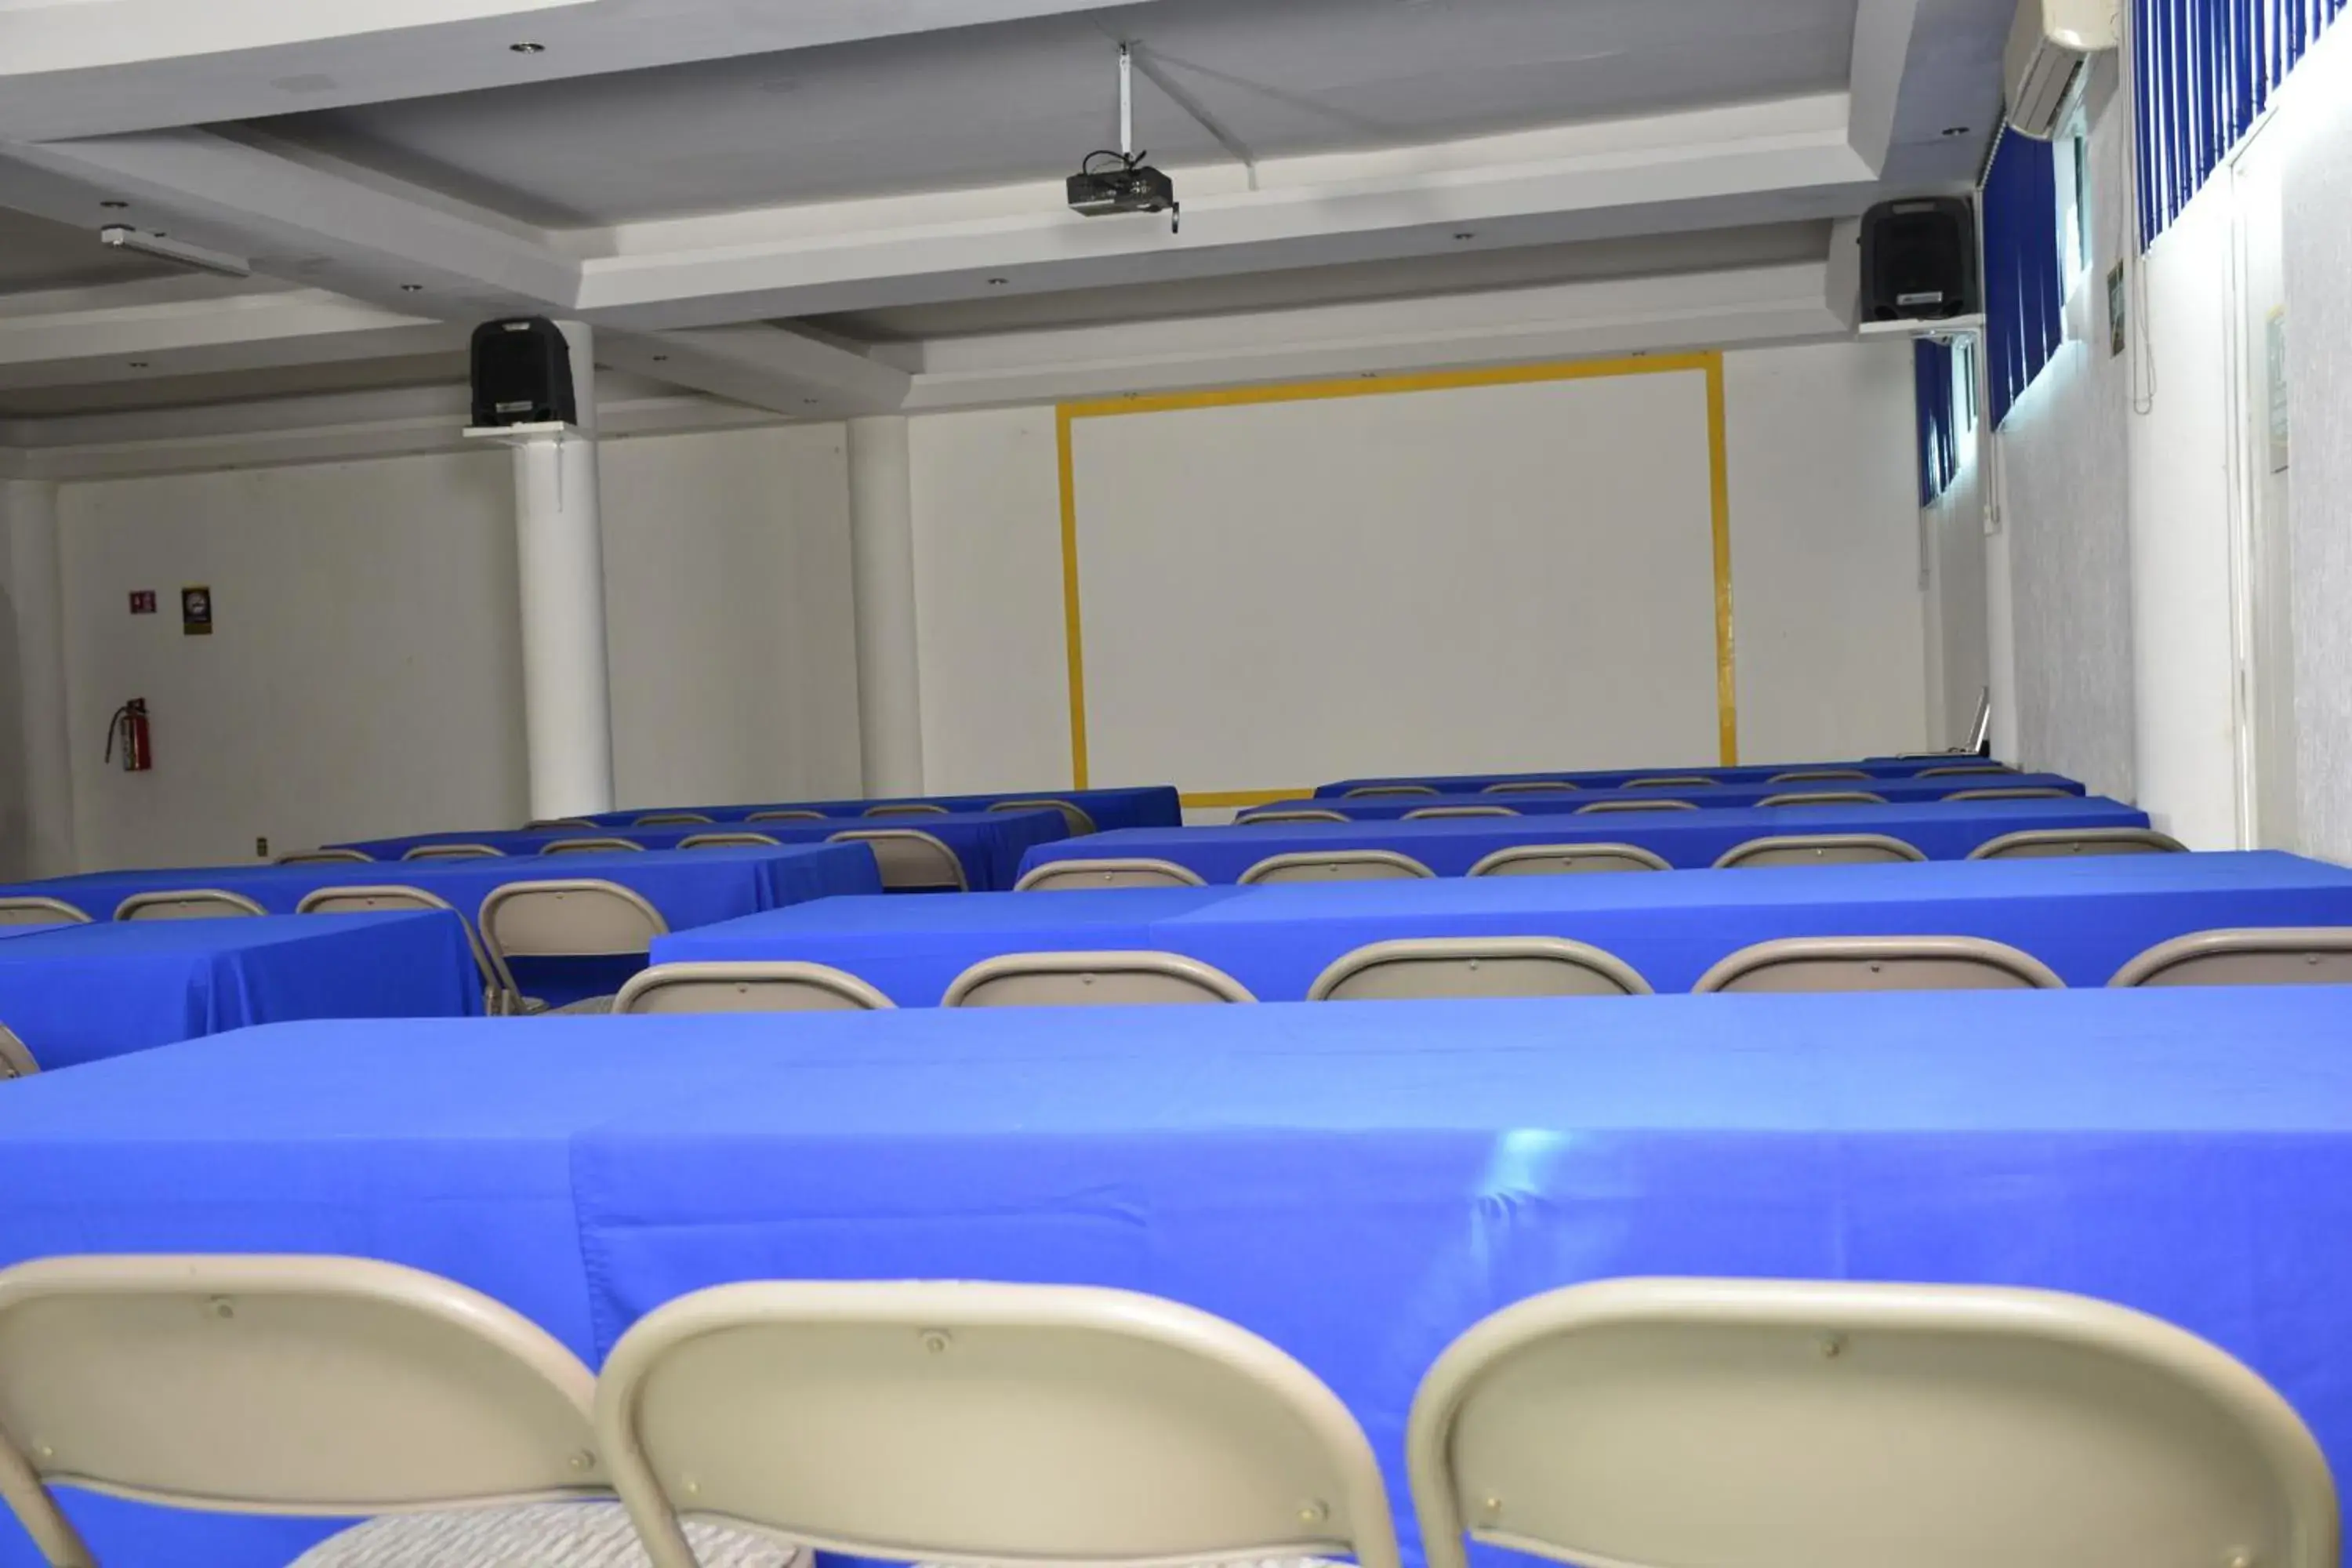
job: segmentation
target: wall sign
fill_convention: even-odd
[[[2111,357],[2122,355],[2126,346],[2126,331],[2127,298],[2126,264],[2118,260],[2107,273],[2106,286],[2110,351]]]
[[[2266,377],[2268,403],[2268,439],[2270,472],[2285,472],[2290,465],[2290,441],[2287,325],[2284,304],[2268,313],[2265,327]]]
[[[184,586],[181,592],[184,634],[189,636],[210,636],[213,631],[213,601],[211,590],[205,585]]]
[[[129,593],[130,613],[133,616],[156,614],[158,609],[158,597],[155,590],[133,590]]]

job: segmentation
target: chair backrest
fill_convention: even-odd
[[[1923,779],[1942,777],[2010,773],[2016,771],[2004,763],[1984,761],[1929,767],[1920,770],[1913,776]]]
[[[1775,807],[1837,805],[1887,805],[1885,796],[1865,791],[1815,791],[1781,793],[1764,797],[1757,803],[1763,807]]]
[[[1471,937],[1390,940],[1368,944],[1345,954],[1322,972],[1307,994],[1309,1001],[1356,1001],[1441,998],[1644,995],[1652,993],[1648,983],[1629,964],[1599,948],[1557,937]]]
[[[493,846],[478,843],[440,843],[415,846],[404,853],[402,859],[416,860],[421,859],[503,858],[504,852]]]
[[[901,828],[848,829],[830,836],[828,843],[864,842],[875,856],[881,882],[886,889],[940,889],[967,890],[969,885],[961,861],[951,847],[935,836],[920,830]]]
[[[1002,800],[986,808],[991,812],[1002,812],[1053,809],[1063,815],[1070,837],[1090,836],[1098,830],[1090,814],[1071,801],[1055,798]]]
[[[750,813],[745,820],[753,822],[769,821],[824,821],[829,819],[826,813],[806,808],[781,808]]]
[[[1435,873],[1418,860],[1395,851],[1369,848],[1345,848],[1321,852],[1284,853],[1260,859],[1237,879],[1242,885],[1367,880],[1433,879]]]
[[[1403,814],[1403,820],[1489,817],[1516,817],[1522,814],[1511,807],[1499,805],[1448,805],[1413,808]]]
[[[660,964],[632,976],[614,1000],[613,1013],[644,1015],[887,1010],[895,1005],[886,994],[852,974],[823,964],[797,962],[711,962]]]
[[[2326,984],[2352,984],[2352,927],[2222,929],[2194,932],[2153,945],[2126,963],[2109,982],[2112,986],[2173,986]]]
[[[1675,788],[1717,786],[1720,781],[1711,776],[1693,773],[1683,774],[1654,775],[1629,780],[1619,787],[1631,788],[1672,787]]]
[[[635,819],[635,826],[644,827],[672,826],[705,826],[714,824],[714,819],[706,814],[690,811],[657,811],[641,815]]]
[[[1387,1497],[1368,1442],[1339,1399],[1284,1352],[1227,1321],[1169,1300],[1096,1288],[982,1283],[777,1281],[720,1286],[677,1299],[645,1316],[615,1343],[597,1385],[598,1429],[620,1493],[656,1568],[696,1568],[677,1517],[702,1512],[856,1555],[1037,1565],[1352,1555],[1364,1568],[1397,1568]]]
[[[1425,784],[1383,784],[1360,785],[1345,791],[1342,799],[1405,796],[1434,795],[1441,793],[1436,787]]]
[[[1771,784],[1808,782],[1853,781],[1868,782],[1872,775],[1861,770],[1846,768],[1795,769],[1775,774],[1765,782]]]
[[[1047,861],[1034,866],[1018,879],[1014,890],[1069,891],[1124,888],[1204,886],[1204,879],[1188,868],[1172,861],[1151,858],[1076,858]]]
[[[90,923],[92,917],[76,905],[54,897],[37,895],[21,895],[0,898],[0,926],[64,923]]]
[[[37,1062],[21,1038],[4,1025],[0,1025],[0,1080],[33,1076],[39,1070]]]
[[[1576,815],[1622,812],[1687,811],[1698,809],[1694,803],[1677,799],[1658,798],[1643,800],[1630,799],[1612,799],[1598,801],[1579,806]]]
[[[276,858],[275,864],[287,865],[357,862],[363,863],[373,862],[373,856],[355,848],[342,847],[320,847],[285,853]]]
[[[597,1497],[608,1489],[593,1428],[593,1376],[559,1342],[508,1307],[446,1279],[386,1262],[341,1257],[143,1255],[46,1258],[0,1270],[0,1490],[52,1564],[92,1561],[47,1490],[53,1483],[96,1488],[147,1503],[218,1510],[335,1516]]]
[[[647,900],[629,888],[604,879],[569,879],[509,882],[492,889],[483,901],[477,924],[501,989],[510,997],[521,995],[508,961],[513,957],[574,957],[626,955],[648,952],[652,940],[669,931],[666,920]]]
[[[681,839],[676,847],[681,849],[724,847],[781,847],[782,841],[771,836],[751,831],[726,830],[692,835]]]
[[[1341,811],[1324,807],[1283,807],[1261,809],[1238,815],[1234,819],[1234,826],[1252,826],[1268,824],[1310,822],[1347,823],[1354,820]]]
[[[131,895],[118,906],[113,918],[118,921],[194,920],[201,919],[257,917],[267,913],[261,905],[245,895],[215,888],[148,891]]]
[[[1174,953],[1146,951],[1049,952],[999,955],[971,965],[952,982],[942,999],[942,1007],[1164,1005],[1254,1002],[1255,997],[1236,981],[1211,965]]]
[[[2063,988],[2063,982],[2039,960],[2013,947],[1987,939],[1965,936],[1826,936],[1776,939],[1741,949],[1712,967],[1693,988],[1695,992],[1777,993]]]
[[[1502,1310],[1457,1338],[1425,1374],[1407,1421],[1406,1466],[1430,1568],[1466,1568],[1464,1537],[1559,1561],[1704,1568],[2080,1568],[2090,1563],[2208,1568],[2321,1568],[2338,1560],[2337,1501],[2325,1456],[2291,1406],[2255,1373],[2214,1345],[2153,1317],[2080,1296],[2005,1287],[1749,1279],[1615,1279],[1551,1291]]]
[[[526,824],[526,831],[550,830],[559,828],[593,829],[600,825],[586,817],[556,817],[534,819]]]
[[[1968,858],[1973,859],[2021,858],[2186,852],[2186,846],[2171,837],[2148,827],[2088,827],[2066,829],[2027,830],[2002,835],[1979,845]]]
[[[932,803],[914,802],[910,803],[889,803],[871,805],[862,814],[867,817],[950,815],[946,806]]]
[[[1872,834],[1825,834],[1759,837],[1734,847],[1715,862],[1717,868],[1727,868],[1910,862],[1923,862],[1928,858],[1910,843],[1889,836]]]
[[[1937,798],[1948,802],[2009,799],[2071,799],[2081,798],[2060,787],[2047,785],[2023,785],[2020,786],[1976,787],[1958,789]]]
[[[1572,843],[1565,844],[1512,846],[1494,851],[1475,863],[1467,874],[1472,877],[1576,874],[1597,872],[1671,870],[1670,863],[1651,850],[1625,843]]]
[[[645,852],[646,846],[631,839],[613,837],[593,837],[553,840],[541,848],[540,854],[543,856],[621,852]]]
[[[485,985],[494,1000],[501,994],[501,979],[471,923],[446,900],[425,889],[407,885],[352,885],[318,889],[305,895],[297,904],[297,914],[372,913],[391,910],[441,910],[457,913]]]
[[[1524,781],[1502,781],[1486,785],[1481,793],[1491,794],[1538,793],[1573,792],[1580,787],[1572,782],[1561,780],[1528,780]]]

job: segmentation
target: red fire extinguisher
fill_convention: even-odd
[[[124,772],[150,771],[153,764],[150,721],[144,699],[131,699],[117,710],[110,721],[106,759],[110,762],[120,741]]]

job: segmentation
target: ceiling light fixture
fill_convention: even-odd
[[[995,276],[984,279],[989,286],[994,287],[1006,286],[1009,282],[1008,277]]]
[[[1475,237],[1475,231],[1454,231],[1453,239],[1458,242],[1470,240]]]
[[[1971,127],[1961,125],[1944,128],[1940,133],[1942,137],[1948,139],[1968,135],[1971,132]]]
[[[142,369],[149,368],[150,362],[142,360],[132,360],[126,362],[129,368],[135,369]]]
[[[114,199],[105,199],[100,204],[101,207],[110,210],[125,210],[131,205],[127,200]]]
[[[402,291],[413,293],[424,291],[425,286],[419,283],[409,282],[400,285]]]
[[[128,226],[118,225],[103,227],[98,236],[102,245],[168,261],[185,268],[241,279],[251,275],[251,265],[247,259],[168,238],[163,232],[143,233]]]
[[[522,55],[536,55],[545,52],[546,45],[533,41],[520,41],[509,45],[509,51]]]
[[[658,353],[651,356],[651,362],[658,363],[667,362],[670,356],[665,353]]]

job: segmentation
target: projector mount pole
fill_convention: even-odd
[[[1130,47],[1123,42],[1118,49],[1119,124],[1119,149],[1123,157],[1132,162],[1134,151],[1133,140]]]

